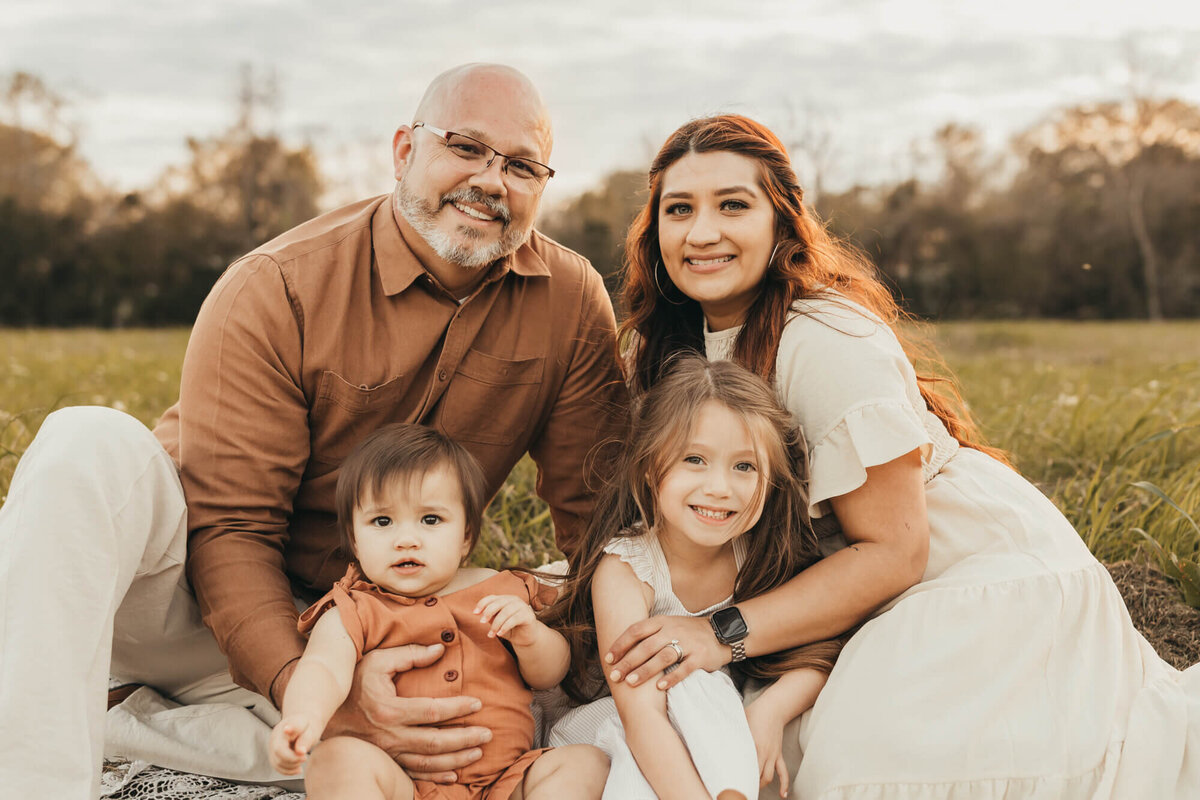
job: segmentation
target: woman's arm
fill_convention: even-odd
[[[924,483],[919,449],[890,462],[867,469],[867,481],[852,492],[830,500],[849,545],[813,565],[776,590],[739,604],[751,630],[745,644],[749,655],[767,653],[840,635],[919,581],[925,569],[929,550],[929,534]]]
[[[625,731],[626,741],[643,775],[661,799],[709,797],[685,746],[671,725],[667,714],[666,695],[654,689],[653,685],[632,686],[621,681],[608,680]],[[617,635],[630,624],[646,617],[650,607],[645,585],[637,578],[630,567],[615,556],[609,554],[601,562],[594,577],[592,590],[598,645],[602,653]]]
[[[830,499],[849,546],[819,561],[777,589],[738,604],[750,630],[744,646],[748,655],[768,653],[840,635],[920,580],[928,558],[929,534],[920,452],[916,450],[884,464],[867,468],[867,481],[852,492]],[[674,660],[673,652],[661,653],[671,639],[679,639],[687,658],[678,669],[656,682],[661,690],[676,684],[694,669],[717,670],[732,658],[731,648],[717,642],[706,620],[683,617],[655,617],[629,627],[611,646],[606,663],[629,682],[639,683],[662,672]]]

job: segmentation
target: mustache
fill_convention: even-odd
[[[506,204],[496,198],[486,195],[477,188],[461,188],[441,196],[441,205],[452,202],[465,203],[471,203],[483,206],[490,212],[494,214],[507,224],[511,221],[511,214]]]

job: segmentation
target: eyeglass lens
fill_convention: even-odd
[[[505,156],[489,146],[470,137],[455,133],[450,133],[446,138],[446,145],[449,150],[460,158],[480,168],[490,164],[497,156],[502,159],[502,169],[511,177],[520,181],[539,184],[549,176],[549,170],[542,165],[522,158]]]

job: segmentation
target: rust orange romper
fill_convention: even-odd
[[[319,601],[300,615],[299,630],[307,635],[323,612],[334,605],[360,656],[372,649],[410,644],[444,644],[445,652],[435,664],[396,674],[397,695],[413,697],[441,697],[467,695],[481,699],[482,710],[446,724],[454,727],[479,725],[491,729],[494,738],[482,746],[482,758],[458,771],[459,783],[449,785],[415,781],[415,800],[506,800],[521,783],[528,768],[545,750],[532,750],[534,725],[530,709],[532,694],[520,675],[516,659],[498,638],[488,639],[489,625],[482,624],[473,612],[479,599],[487,595],[506,594],[528,599],[535,610],[542,606],[537,596],[539,585],[533,577],[505,571],[472,586],[447,595],[414,599],[392,594],[368,581],[353,562],[344,577]]]

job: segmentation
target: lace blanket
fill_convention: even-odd
[[[106,759],[103,766],[100,797],[115,800],[286,800],[304,800],[304,793],[293,793],[279,787],[233,783],[215,778],[175,771],[151,765],[143,761],[131,761]]]

